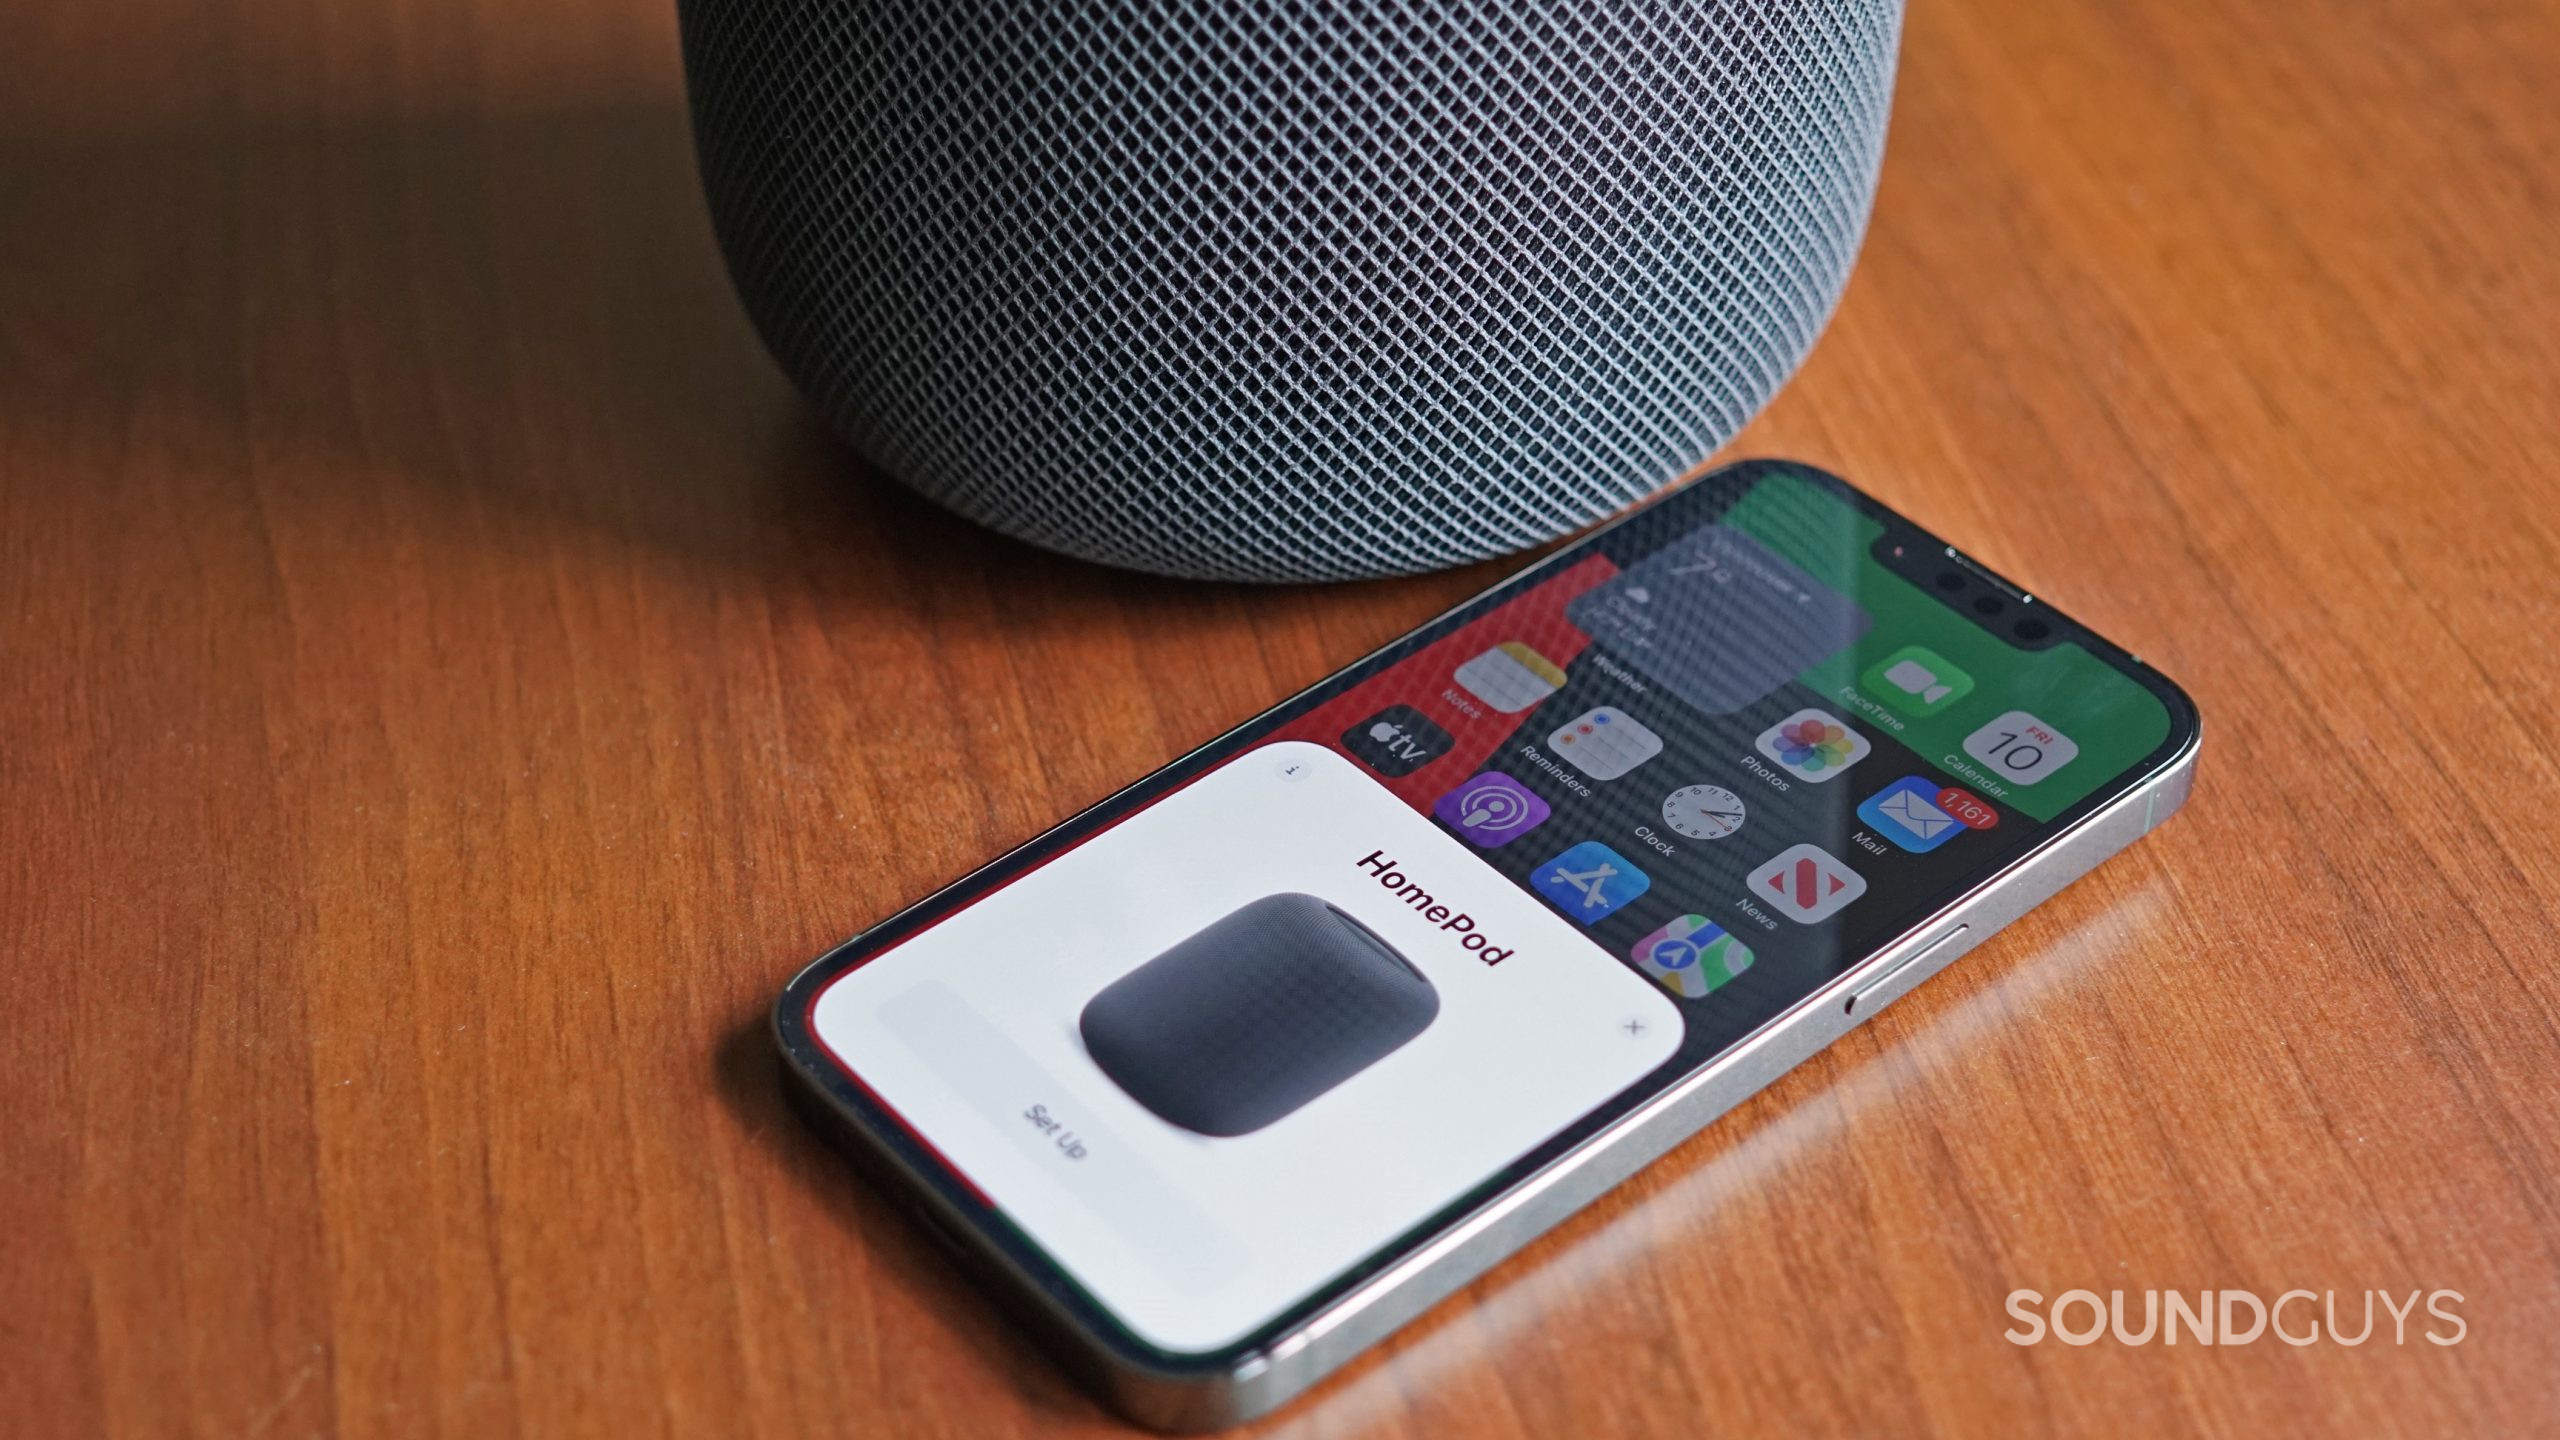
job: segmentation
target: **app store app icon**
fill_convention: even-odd
[[[1582,925],[1594,925],[1641,895],[1651,886],[1650,877],[1621,854],[1599,841],[1583,841],[1560,854],[1533,873],[1530,886]]]

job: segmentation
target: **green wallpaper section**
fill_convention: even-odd
[[[1891,735],[1956,784],[2038,820],[2049,820],[2149,755],[2169,733],[2170,715],[2157,697],[2074,643],[2034,652],[2016,649],[1875,560],[1870,549],[1884,527],[1810,482],[1782,474],[1761,481],[1728,512],[1725,523],[1752,536],[1863,606],[1875,624],[1854,647],[1802,673],[1800,681],[1829,698],[1841,719],[1871,735]],[[1968,735],[2010,710],[2024,710],[2079,744],[2079,754],[2049,775],[2029,785],[2006,783],[1962,748]],[[1869,667],[1913,644],[1924,646],[1973,677],[1974,688],[1927,716],[1908,716],[1860,684]]]

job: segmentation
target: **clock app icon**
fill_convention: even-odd
[[[1696,784],[1673,791],[1663,802],[1662,813],[1666,822],[1679,834],[1694,839],[1718,839],[1732,834],[1743,825],[1746,813],[1743,800],[1730,790],[1712,784]]]

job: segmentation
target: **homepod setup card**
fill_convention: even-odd
[[[966,1178],[1153,1344],[1201,1351],[1236,1339],[1671,1058],[1683,1031],[1672,1000],[1570,922],[1481,863],[1461,841],[1335,749],[1294,739],[1253,749],[839,978],[816,999],[811,1027],[822,1044]]]

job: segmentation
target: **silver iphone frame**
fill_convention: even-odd
[[[885,1130],[835,1083],[800,1027],[810,988],[833,976],[838,958],[874,932],[853,936],[803,968],[777,1000],[772,1021],[795,1097],[947,1247],[1121,1414],[1152,1429],[1181,1432],[1221,1428],[1257,1418],[1285,1404],[1589,1204],[2141,837],[2182,806],[2192,789],[2202,722],[2186,693],[2146,664],[2143,668],[2184,703],[2187,734],[2171,753],[2109,800],[1917,923],[1686,1076],[1456,1218],[1264,1342],[1213,1366],[1156,1363],[1103,1333],[1038,1275],[1020,1264]],[[1444,612],[1135,783],[1129,790],[1228,746],[1310,696],[1510,587],[1522,588],[1671,493],[1666,492]],[[987,873],[1083,822],[1088,809],[893,916],[877,930],[938,909]],[[2023,595],[1951,546],[1947,558]],[[1823,475],[1876,503],[1818,467],[1782,461],[1746,461]]]

